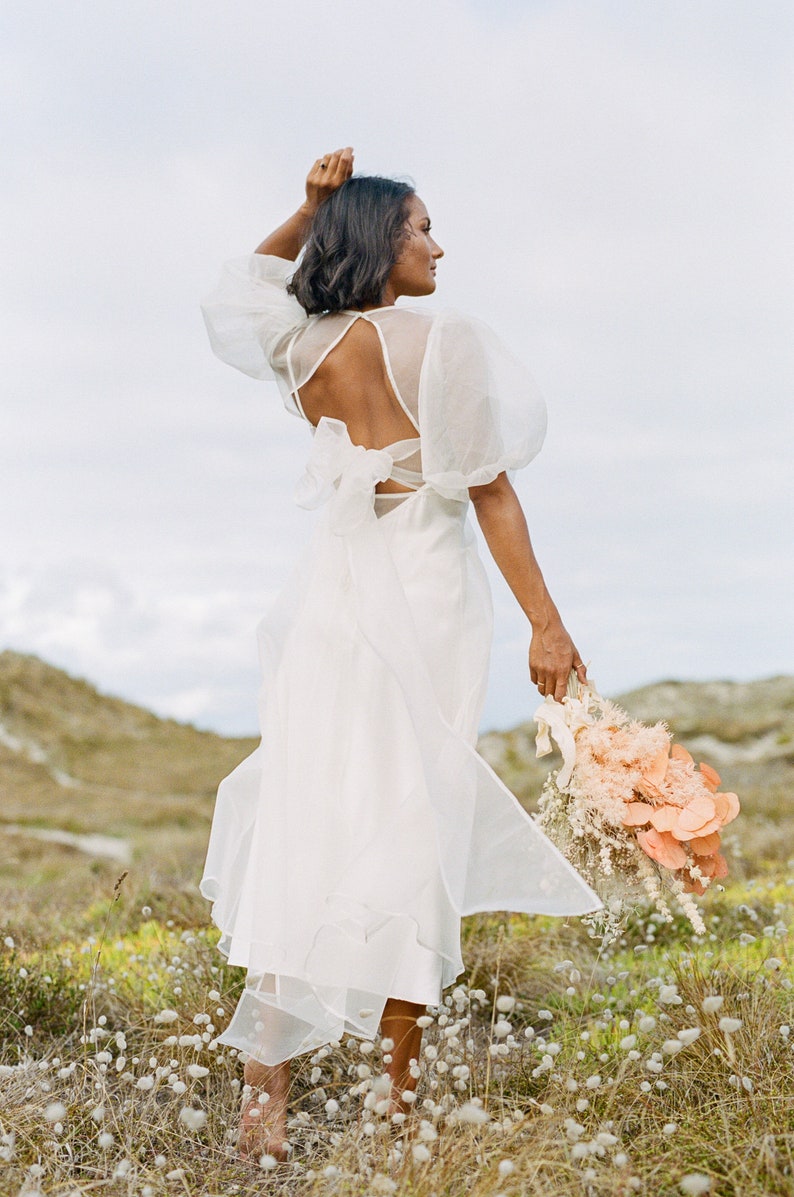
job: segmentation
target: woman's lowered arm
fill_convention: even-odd
[[[564,697],[570,672],[573,668],[582,683],[586,680],[586,670],[579,653],[564,626],[546,585],[532,547],[525,516],[517,496],[506,474],[502,473],[490,483],[469,490],[477,517],[492,556],[532,626],[532,636],[529,654],[530,677],[542,694],[552,694],[559,702]]]

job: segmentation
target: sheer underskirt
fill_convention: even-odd
[[[388,996],[434,1005],[463,969],[460,947],[460,916],[480,910],[511,910],[568,915],[596,909],[600,902],[474,750],[487,675],[492,620],[489,587],[466,516],[466,504],[425,488],[404,497],[377,496],[368,518],[341,534],[332,530],[326,511],[300,568],[260,628],[262,743],[220,786],[201,890],[211,901],[228,963],[247,969],[247,984],[231,1023],[220,1039],[266,1064],[275,1064],[351,1034],[374,1039]]]

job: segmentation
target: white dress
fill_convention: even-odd
[[[541,447],[546,409],[524,371],[484,325],[459,315],[393,307],[309,317],[284,288],[295,264],[262,254],[228,263],[218,289],[202,306],[213,349],[219,357],[256,378],[276,378],[288,411],[303,416],[298,391],[359,318],[376,327],[390,385],[418,436],[377,450],[353,445],[341,420],[320,419],[296,498],[305,507],[325,505],[311,544],[292,579],[258,629],[262,667],[261,744],[220,785],[201,888],[221,932],[220,951],[247,971],[246,988],[222,1041],[271,1066],[350,1034],[374,1039],[387,997],[434,1005],[463,969],[460,946],[460,916],[479,911],[507,910],[571,916],[600,908],[600,900],[554,847],[474,749],[488,669],[492,624],[491,594],[467,516],[469,488],[528,462]],[[391,476],[412,489],[400,496],[375,495],[375,484]]]

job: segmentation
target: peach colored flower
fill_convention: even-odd
[[[656,808],[651,817],[651,823],[659,832],[670,832],[675,824],[681,808],[671,803],[667,803]]]
[[[705,835],[716,830],[722,825],[722,821],[717,815],[715,801],[709,794],[694,796],[679,813],[675,824],[671,830],[673,835],[680,840],[687,840],[697,836]]]
[[[668,832],[660,832],[653,829],[646,831],[638,831],[636,837],[638,842],[643,850],[649,857],[668,869],[675,870],[683,867],[687,861],[687,854],[682,845]]]
[[[702,857],[710,856],[716,852],[720,846],[721,838],[719,833],[715,831],[706,836],[701,837],[697,837],[689,841],[687,845],[691,852],[697,856]]]
[[[625,812],[622,819],[622,824],[627,827],[644,826],[650,821],[654,813],[654,808],[646,802],[633,801],[626,804]]]
[[[699,769],[701,775],[708,789],[714,794],[717,790],[721,781],[720,775],[710,766],[704,762],[700,762]]]
[[[727,824],[738,816],[740,809],[740,805],[739,800],[736,794],[728,792],[722,792],[714,794],[715,807],[723,825]]]

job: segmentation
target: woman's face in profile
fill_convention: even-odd
[[[443,250],[432,238],[430,220],[426,207],[419,197],[415,195],[409,199],[406,226],[407,236],[401,253],[389,277],[389,284],[395,296],[419,296],[431,294],[436,288],[435,270],[437,260],[443,256]]]

